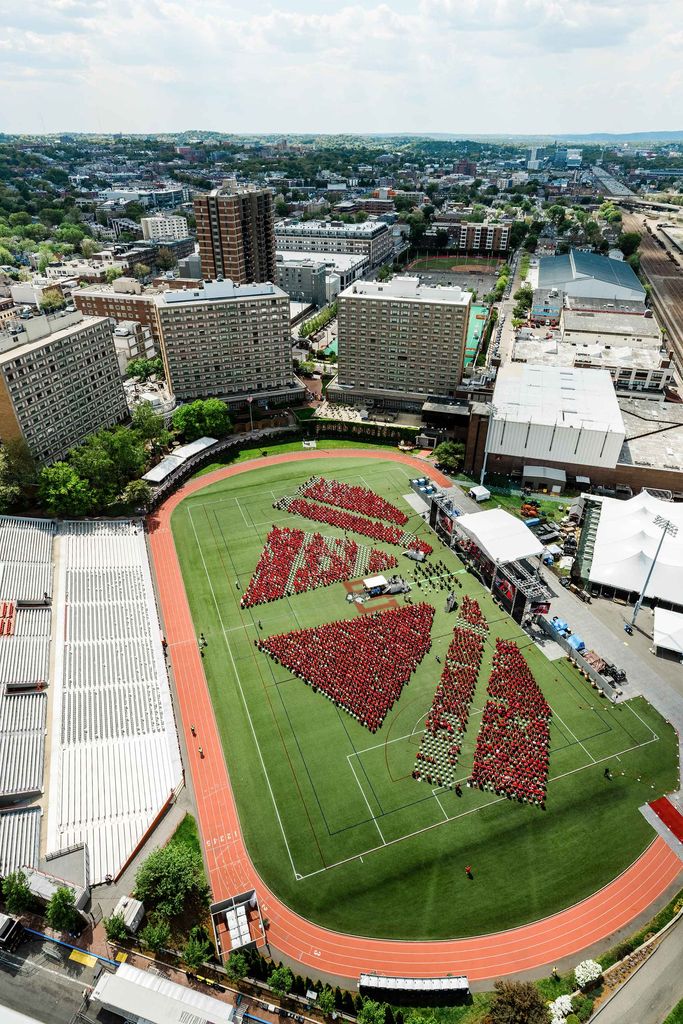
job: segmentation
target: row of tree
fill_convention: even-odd
[[[163,417],[154,413],[150,403],[141,403],[134,411],[131,425],[99,430],[69,452],[65,459],[42,468],[38,467],[23,440],[7,440],[0,450],[0,512],[37,507],[54,517],[77,517],[95,514],[123,514],[147,509],[151,496],[150,486],[141,477],[153,462],[175,439],[190,442],[204,435],[220,439],[230,435],[232,424],[227,406],[220,399],[206,399],[180,406],[174,413],[171,422],[172,430],[167,429]]]

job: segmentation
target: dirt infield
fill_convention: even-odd
[[[371,458],[401,462],[420,475],[428,474],[441,487],[451,483],[423,460],[396,452],[347,449],[328,451],[319,449],[262,458],[220,469],[187,483],[148,518],[150,549],[159,589],[160,603],[177,696],[177,704],[188,751],[186,767],[191,771],[206,862],[215,901],[256,887],[267,928],[267,941],[275,950],[317,972],[356,981],[361,971],[420,977],[443,976],[450,972],[466,974],[476,982],[524,971],[536,970],[569,956],[573,957],[624,927],[659,898],[680,875],[681,863],[660,837],[622,875],[584,901],[544,920],[493,935],[457,940],[413,942],[358,937],[328,930],[305,920],[282,903],[260,879],[249,856],[244,839],[204,672],[171,528],[171,513],[185,498],[214,483],[270,465],[323,458]],[[199,753],[190,722],[202,737],[203,757]]]

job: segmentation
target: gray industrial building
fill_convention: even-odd
[[[289,260],[278,254],[276,267],[277,273],[277,283],[289,296],[292,301],[313,304],[320,307],[326,304],[326,285],[327,269],[324,263],[309,259]]]

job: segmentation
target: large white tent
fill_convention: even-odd
[[[645,596],[677,604],[683,603],[683,505],[664,501],[645,491],[625,501],[603,497],[594,546],[594,551],[589,577],[590,582],[632,593],[641,592],[662,536],[662,526],[654,522],[658,516],[678,526],[677,536],[666,534]]]
[[[462,515],[455,520],[456,526],[461,530],[495,563],[501,565],[542,553],[543,545],[527,526],[517,518],[502,509],[493,509],[484,511]]]
[[[657,606],[654,615],[654,641],[655,647],[671,651],[683,655],[683,615]]]

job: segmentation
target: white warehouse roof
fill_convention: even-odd
[[[683,615],[657,606],[654,613],[654,641],[655,647],[665,649],[683,655]]]
[[[662,527],[654,523],[657,516],[668,520],[678,526],[677,536],[665,536],[655,568],[645,595],[678,604],[683,602],[683,505],[664,501],[645,491],[625,501],[606,497],[602,499],[602,506],[595,539],[593,558],[589,574],[589,581],[629,592],[639,592],[644,584],[662,534]]]
[[[234,1009],[233,1005],[162,977],[123,963],[114,974],[104,973],[100,976],[91,998],[119,1015],[156,1024],[226,1024],[232,1020]]]
[[[543,550],[543,545],[527,526],[514,516],[502,509],[492,509],[484,511],[466,514],[459,517],[455,521],[458,528],[463,530],[492,561],[498,564],[506,564],[523,558],[541,554]]]
[[[624,422],[609,371],[520,363],[507,363],[498,372],[493,399],[493,419],[489,427],[488,452],[551,463],[614,467],[618,460],[625,436]]]

